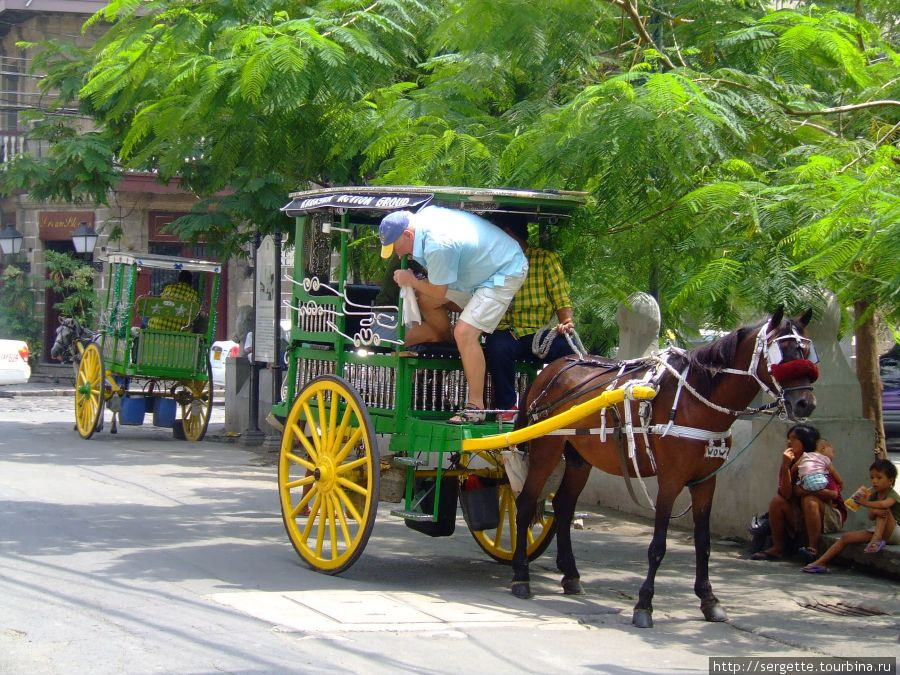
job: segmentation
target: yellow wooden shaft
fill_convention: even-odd
[[[462,445],[462,451],[476,451],[493,450],[513,446],[533,439],[575,423],[597,411],[623,402],[625,398],[625,388],[619,388],[604,392],[595,398],[575,406],[559,414],[519,430],[480,438],[464,439]],[[655,396],[656,391],[653,387],[642,385],[635,385],[632,390],[633,398],[637,400],[649,400]]]

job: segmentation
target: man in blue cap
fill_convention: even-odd
[[[415,290],[424,322],[444,341],[455,340],[468,384],[468,400],[464,408],[448,421],[455,424],[478,423],[485,421],[484,399],[485,359],[480,343],[481,334],[493,332],[527,275],[528,264],[520,246],[513,238],[483,218],[468,212],[429,205],[414,214],[407,211],[394,212],[384,217],[379,227],[379,237],[382,244],[381,257],[388,258],[394,251],[398,256],[409,255],[428,270],[428,279],[419,279],[410,270],[396,270],[394,280],[401,287],[411,287]],[[463,309],[452,331],[447,308],[452,303]]]

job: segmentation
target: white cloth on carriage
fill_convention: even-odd
[[[414,289],[409,286],[401,287],[400,294],[403,304],[402,308],[404,321],[405,325],[419,324],[422,322],[420,309],[416,298]]]

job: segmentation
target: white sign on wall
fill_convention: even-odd
[[[280,301],[280,280],[276,278],[275,244],[272,236],[267,236],[262,239],[260,247],[257,253],[255,298],[256,316],[256,324],[254,329],[255,345],[254,361],[272,363],[276,361],[276,346],[274,325],[275,303]]]

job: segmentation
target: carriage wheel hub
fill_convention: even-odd
[[[319,490],[327,491],[332,488],[336,478],[336,473],[333,464],[327,458],[323,458],[320,464],[314,469],[313,474],[316,480],[319,484]]]

